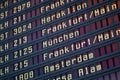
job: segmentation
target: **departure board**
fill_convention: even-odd
[[[0,80],[120,80],[120,0],[0,0]]]

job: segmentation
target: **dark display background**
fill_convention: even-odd
[[[0,80],[120,80],[120,22],[120,0],[1,0],[0,3]]]

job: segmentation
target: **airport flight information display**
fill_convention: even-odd
[[[0,80],[120,80],[120,0],[0,0]]]

